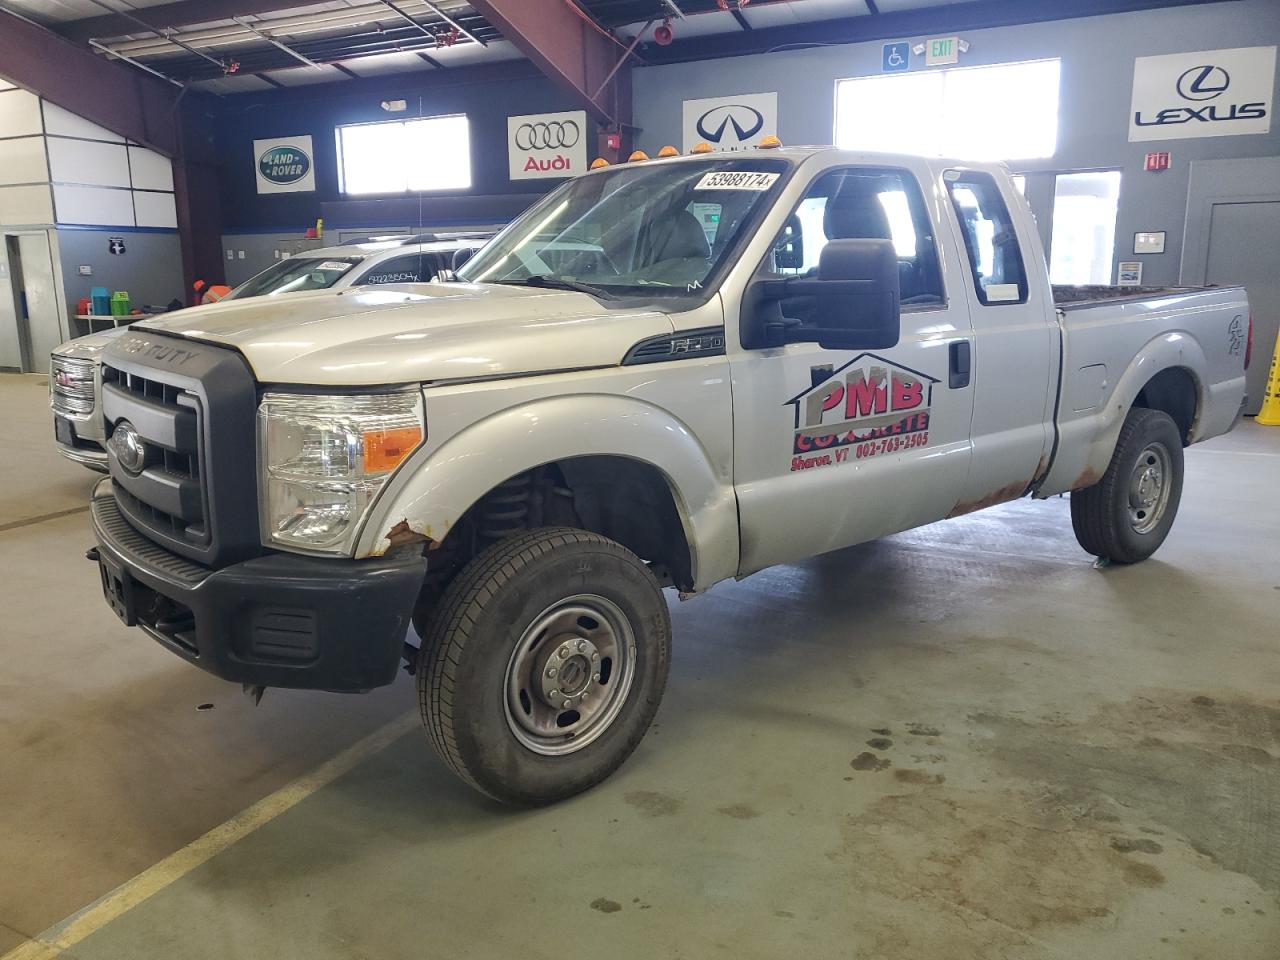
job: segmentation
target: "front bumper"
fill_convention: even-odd
[[[65,415],[54,413],[54,430],[55,440],[59,453],[64,457],[74,462],[101,473],[108,473],[108,455],[98,440],[84,436],[82,429],[83,421],[77,421]]]
[[[126,624],[136,625],[174,653],[223,679],[246,684],[352,692],[389,684],[395,677],[411,615],[426,569],[426,558],[415,554],[366,560],[325,559],[275,553],[212,570],[169,552],[135,531],[117,508],[110,480],[103,480],[94,491],[91,513],[105,598]]]

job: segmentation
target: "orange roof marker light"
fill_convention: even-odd
[[[609,161],[603,157],[598,157],[592,161],[590,165],[590,169],[595,170],[610,165]]]
[[[763,138],[759,143],[757,148],[764,149],[776,149],[782,146],[780,139],[774,135],[770,135]]]
[[[645,161],[650,159],[648,155],[642,150],[636,150],[631,153],[628,159],[628,162],[632,162]]]
[[[665,158],[679,156],[679,152],[673,145],[664,145],[659,151],[657,155],[660,158]]]
[[[711,144],[707,142],[698,142],[690,151],[691,154],[707,154],[713,152],[713,148]]]

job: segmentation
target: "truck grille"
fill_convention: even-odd
[[[116,429],[126,421],[132,426],[146,451],[140,469],[122,463],[118,443],[108,442],[108,454],[120,509],[138,526],[193,545],[207,545],[211,536],[207,520],[207,494],[202,480],[200,443],[202,412],[198,397],[182,388],[144,375],[102,366],[104,413]]]
[[[60,357],[55,355],[51,357],[50,378],[50,389],[51,407],[56,413],[75,418],[81,418],[92,414],[95,405],[94,392],[95,361]]]

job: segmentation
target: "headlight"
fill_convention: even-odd
[[[277,393],[266,393],[258,410],[259,457],[266,494],[262,514],[264,544],[341,555],[350,551],[361,521],[380,488],[399,464],[422,443],[425,433],[421,393],[414,390],[381,395],[353,396],[323,396]]]

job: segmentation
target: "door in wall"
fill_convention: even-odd
[[[1247,376],[1248,414],[1256,414],[1260,408],[1280,325],[1280,246],[1275,242],[1280,233],[1280,157],[1201,161],[1192,163],[1181,279],[1190,284],[1244,285],[1247,289],[1254,322],[1253,362]]]
[[[50,352],[64,339],[61,302],[54,265],[53,241],[48,230],[4,236],[4,251],[8,277],[9,296],[0,310],[0,321],[7,325],[12,317],[14,336],[0,335],[0,348],[13,355],[0,358],[0,366],[16,367],[24,372],[48,373]]]
[[[1247,289],[1254,320],[1254,360],[1247,375],[1248,413],[1257,414],[1266,388],[1268,370],[1280,327],[1280,247],[1275,242],[1280,233],[1280,198],[1270,201],[1246,202],[1221,202],[1211,205],[1205,282],[1220,285],[1243,284]]]

